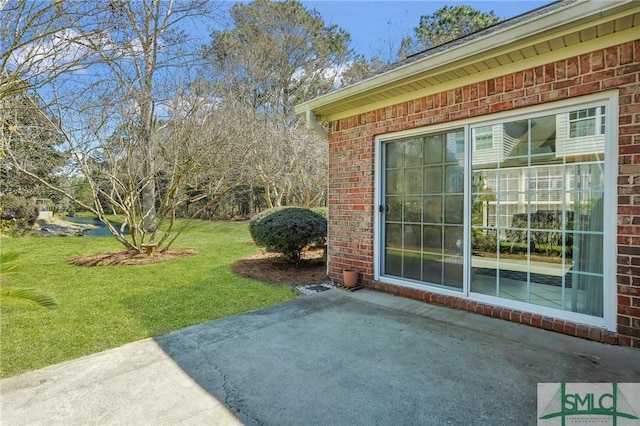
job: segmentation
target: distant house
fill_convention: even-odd
[[[377,74],[297,106],[296,112],[306,117],[309,127],[323,133],[320,122],[328,122],[329,158],[329,206],[328,273],[335,282],[342,282],[342,269],[355,266],[361,273],[361,283],[369,288],[607,343],[640,347],[640,38],[640,1],[614,1],[570,0],[557,2],[406,59]]]
[[[51,199],[37,198],[35,200],[36,207],[38,208],[38,219],[49,219],[53,217],[53,212],[51,209]]]

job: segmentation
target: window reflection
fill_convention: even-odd
[[[465,133],[463,129],[431,133],[421,136],[386,142],[383,151],[384,184],[383,275],[397,277],[413,282],[460,290],[463,282],[465,225],[465,202],[471,211],[471,291],[491,296],[603,317],[603,261],[604,153],[607,124],[604,105],[518,119],[470,128],[468,146],[471,153],[471,194],[465,193]]]
[[[602,317],[603,250],[604,140],[605,129],[604,106],[508,122],[472,129],[472,272],[471,291],[489,295]],[[490,132],[491,142],[485,140]]]

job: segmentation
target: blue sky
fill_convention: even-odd
[[[431,14],[440,8],[446,5],[454,6],[467,4],[476,9],[486,12],[493,11],[497,16],[507,19],[540,7],[552,1],[513,0],[497,1],[431,1],[427,0],[417,1],[387,1],[353,0],[343,1],[323,0],[309,1],[301,0],[308,9],[316,9],[322,16],[327,24],[335,24],[343,28],[351,34],[352,46],[357,52],[369,57],[376,55],[385,59],[390,53],[395,56],[400,40],[407,35],[413,35],[413,28],[417,26],[421,15]]]

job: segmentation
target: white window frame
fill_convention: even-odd
[[[568,134],[568,139],[576,139],[585,138],[603,135],[601,128],[602,128],[602,120],[606,118],[606,106],[605,108],[605,112],[603,112],[603,106],[595,106],[597,107],[585,108],[580,108],[582,109],[571,112],[575,112],[586,111],[590,109],[595,109],[595,115],[587,117],[580,117],[572,120],[569,113],[568,124],[567,130]],[[594,122],[594,134],[581,135],[571,136],[571,124],[577,124],[581,122],[591,121],[592,119]]]
[[[476,132],[473,132],[473,152],[481,151],[485,151],[493,149],[493,130],[491,126],[487,126],[482,128],[483,132],[478,132],[479,128],[476,128]],[[490,141],[486,144],[487,139]]]
[[[618,90],[614,90],[562,101],[484,116],[375,136],[375,148],[374,225],[374,280],[398,286],[427,291],[438,294],[449,295],[554,318],[601,327],[615,332],[617,321],[617,301],[616,258],[617,224],[616,209],[605,209],[603,228],[603,243],[605,248],[603,262],[603,308],[604,314],[602,318],[479,294],[470,291],[471,225],[472,155],[475,148],[471,136],[471,128],[500,124],[508,120],[526,119],[547,114],[558,114],[572,110],[604,106],[606,122],[605,133],[605,163],[604,202],[606,206],[617,206],[618,124]],[[382,180],[383,175],[382,150],[386,142],[459,128],[463,127],[465,135],[464,232],[464,275],[462,292],[423,284],[417,284],[393,277],[381,276],[382,244],[382,215],[378,211],[378,206],[383,205]]]

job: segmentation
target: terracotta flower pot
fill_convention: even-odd
[[[343,272],[344,285],[347,287],[351,288],[357,286],[359,275],[358,270],[354,269],[344,269]]]

